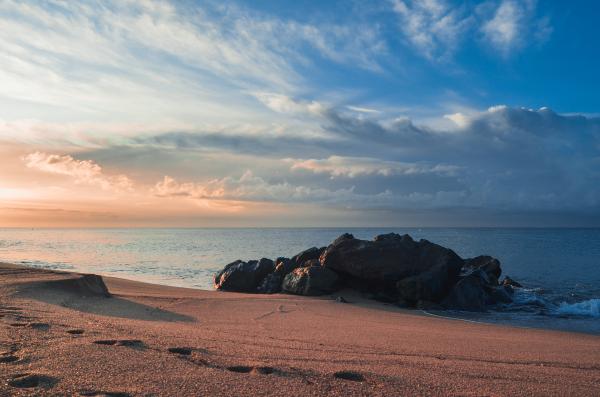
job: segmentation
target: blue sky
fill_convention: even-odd
[[[4,154],[0,174],[0,212],[10,225],[60,224],[127,225],[240,226],[408,225],[413,226],[600,225],[600,150],[598,24],[596,3],[521,0],[455,1],[256,1],[252,2],[188,1],[19,2],[7,0],[0,5],[0,152]]]

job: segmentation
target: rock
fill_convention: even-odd
[[[241,263],[243,263],[243,261],[239,259],[235,261],[228,264],[219,272],[214,275],[214,283],[215,287],[220,284],[220,281],[223,274],[233,267]]]
[[[348,303],[348,302],[343,296],[339,296],[337,297],[336,298],[336,302],[341,303]]]
[[[512,287],[508,286],[508,287],[503,286],[497,286],[499,287],[488,288],[487,292],[489,296],[491,304],[503,303],[504,304],[512,303],[513,300],[511,296],[512,289],[510,293],[508,289]]]
[[[300,266],[295,264],[295,262],[288,258],[278,258],[276,262],[276,264],[275,273],[282,274],[280,275],[284,276],[292,271],[296,268]]]
[[[457,277],[464,261],[451,250],[425,240],[415,242],[410,236],[391,233],[377,236],[373,241],[355,239],[351,234],[342,235],[329,246],[321,256],[321,263],[323,267],[333,270],[342,275],[362,280],[376,285],[378,289],[383,289],[390,285],[395,288],[399,280],[429,272],[432,272],[418,280],[411,280],[415,290],[430,290],[434,296],[444,295],[439,291],[447,290]],[[439,285],[435,277],[441,277]],[[409,294],[413,299],[416,294]]]
[[[496,259],[490,256],[484,255],[473,258],[466,259],[463,267],[463,272],[469,272],[476,269],[480,269],[486,272],[490,284],[498,285],[498,280],[501,274],[501,269],[500,262]]]
[[[312,259],[303,262],[302,267],[320,266],[320,263],[318,259]]]
[[[415,307],[409,302],[402,298],[400,298],[395,302],[398,307],[403,308],[411,308]]]
[[[266,258],[261,258],[258,262],[258,266],[261,268],[268,269],[269,273],[270,272],[274,271],[275,267],[275,263],[270,259]]]
[[[438,301],[446,295],[456,279],[455,268],[453,268],[449,271],[447,267],[443,266],[437,266],[425,272],[418,275],[405,278],[396,283],[397,290],[400,297],[408,301],[415,302],[424,300],[427,301]]]
[[[509,286],[518,288],[522,288],[522,285],[518,282],[512,279],[508,276],[505,276],[505,277],[502,282],[502,285],[505,286]]]
[[[215,288],[223,290],[245,292],[276,293],[281,291],[300,295],[319,295],[331,293],[343,286],[368,294],[371,298],[405,307],[417,307],[430,310],[444,308],[477,311],[485,310],[486,305],[512,302],[512,287],[521,285],[507,276],[499,285],[498,280],[501,274],[500,261],[490,256],[484,255],[464,260],[451,250],[423,239],[416,241],[406,234],[387,233],[375,236],[373,240],[359,240],[347,233],[340,236],[327,247],[313,247],[299,253],[292,258],[279,257],[275,262],[264,258],[259,261],[236,261],[229,264],[215,276]],[[337,302],[345,302],[344,297],[338,297]]]
[[[485,311],[486,305],[488,301],[488,295],[485,290],[485,284],[481,277],[476,273],[473,273],[459,280],[450,291],[447,297],[442,301],[442,305],[448,309],[471,311]]]
[[[315,247],[312,247],[295,255],[291,260],[297,265],[296,267],[306,266],[303,263],[310,260],[319,260],[319,258],[326,247],[319,248]]]
[[[318,266],[298,268],[285,276],[282,286],[283,291],[299,295],[311,295],[313,296],[326,294],[334,292],[339,287],[339,278],[336,273],[328,269]]]
[[[252,261],[244,262],[239,260],[229,264],[219,273],[215,277],[215,288],[222,290],[242,292],[256,292],[259,285],[268,274],[274,271],[274,264],[272,260],[263,258],[259,261]]]
[[[401,240],[403,236],[400,235],[396,233],[389,233],[385,234],[377,235],[373,238],[373,241],[378,242],[388,240]]]
[[[259,285],[256,291],[260,293],[270,294],[277,293],[281,292],[281,286],[284,278],[284,274],[280,273],[271,273],[266,276]]]
[[[419,300],[416,305],[417,308],[421,310],[444,310],[444,307],[440,304],[438,303],[425,300]]]

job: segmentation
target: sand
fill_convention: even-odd
[[[284,295],[258,295],[197,290],[161,286],[103,277],[112,297],[108,298],[88,292],[77,274],[29,269],[0,263],[0,395],[179,396],[304,396],[509,395],[600,395],[600,336],[480,324],[433,317],[366,300],[348,290],[341,293],[350,303],[338,303],[332,296],[313,298]]]

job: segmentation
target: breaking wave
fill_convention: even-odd
[[[563,302],[559,304],[557,310],[556,308],[556,313],[560,315],[588,316],[591,317],[600,318],[600,299],[597,298],[575,303],[571,303]]]

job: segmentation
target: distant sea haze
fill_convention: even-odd
[[[22,264],[30,266],[101,274],[168,285],[206,289],[212,289],[212,275],[226,264],[237,259],[275,258],[279,256],[291,256],[311,246],[325,246],[342,233],[349,232],[359,238],[370,239],[378,234],[392,232],[409,234],[416,239],[424,238],[455,250],[462,258],[486,254],[491,255],[501,260],[503,272],[522,283],[527,288],[518,292],[515,304],[501,310],[483,314],[451,313],[443,314],[470,320],[569,330],[600,334],[600,229],[528,229],[402,228],[305,228],[291,229],[269,228],[249,228],[245,229],[0,229],[0,261]]]

